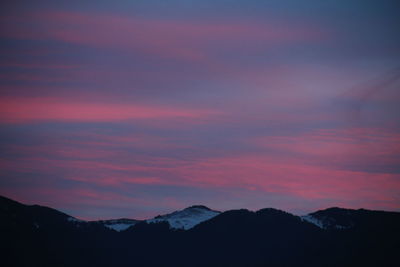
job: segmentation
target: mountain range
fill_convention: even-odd
[[[277,209],[269,208],[253,211],[243,209],[221,212],[199,205],[152,218],[147,220],[121,219],[90,221],[81,220],[51,208],[37,205],[26,205],[0,196],[0,226],[2,266],[400,266],[400,213],[394,212],[333,208],[317,211],[304,216],[297,216]]]

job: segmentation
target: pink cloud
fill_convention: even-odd
[[[263,191],[267,193],[278,193],[284,195],[291,195],[303,199],[318,201],[329,199],[330,202],[339,200],[348,203],[358,200],[366,200],[370,204],[375,201],[375,205],[385,199],[387,208],[400,208],[400,200],[396,193],[400,188],[399,174],[370,173],[359,171],[349,171],[298,162],[289,158],[278,158],[270,156],[257,156],[245,155],[235,157],[208,159],[183,168],[179,168],[178,172],[193,184],[200,186],[231,187],[243,188],[248,190]]]
[[[332,167],[338,164],[346,164],[361,163],[373,165],[378,163],[396,165],[400,164],[399,160],[397,156],[400,152],[400,135],[399,133],[380,128],[351,128],[349,129],[340,129],[318,130],[293,136],[271,136],[258,138],[254,142],[258,145],[284,153],[289,156],[287,152],[292,153],[292,157],[296,157],[306,161],[312,161],[316,164],[323,162],[329,162]]]
[[[94,186],[114,190],[120,193],[124,191],[127,185],[157,185],[182,186],[209,189],[233,190],[232,188],[261,193],[278,195],[320,203],[330,206],[337,205],[354,208],[400,209],[400,200],[397,193],[400,189],[400,182],[398,173],[379,173],[339,168],[334,155],[345,158],[344,161],[352,162],[364,152],[362,143],[359,148],[348,132],[337,132],[324,130],[311,134],[297,137],[281,137],[269,140],[276,145],[272,148],[306,154],[311,157],[293,155],[285,153],[243,153],[238,155],[191,159],[176,159],[167,157],[143,156],[136,158],[125,157],[121,151],[116,154],[106,154],[102,157],[95,156],[102,153],[101,148],[91,147],[77,148],[66,153],[62,148],[41,156],[33,150],[18,150],[23,154],[18,161],[4,160],[0,161],[0,165],[3,171],[13,171],[44,174],[63,173],[63,179],[82,183],[83,188]],[[378,142],[396,143],[399,136],[387,134],[376,136],[368,134],[362,136]],[[94,203],[97,197],[101,200],[114,197],[114,195],[107,196],[92,189],[88,194],[79,193],[82,198],[87,198]],[[356,148],[356,152],[347,154],[340,149],[347,147],[343,144],[349,144],[350,149]],[[72,156],[72,160],[58,158],[61,156]],[[82,152],[84,156],[80,157],[73,156]],[[114,161],[115,157],[128,159]],[[376,158],[386,155],[377,153]],[[47,186],[44,178],[40,183]],[[348,130],[354,134],[358,130]],[[321,165],[321,157],[326,164]],[[333,162],[328,161],[333,157]],[[393,150],[394,154],[398,147]]]
[[[170,118],[194,120],[214,116],[221,113],[214,110],[180,108],[174,107],[150,106],[135,104],[110,104],[104,103],[82,102],[53,98],[2,98],[0,101],[0,121],[4,123],[13,123],[35,121],[61,121],[102,122],[121,121],[139,119],[165,119]]]
[[[178,160],[167,158],[149,158],[138,161],[111,163],[100,162],[96,159],[86,160],[66,160],[31,158],[9,167],[21,170],[47,172],[73,169],[79,172],[81,176],[67,175],[64,179],[78,181],[99,186],[123,189],[126,184],[165,185],[185,186],[203,188],[241,188],[245,190],[252,190],[260,192],[280,194],[297,198],[316,201],[329,200],[332,204],[341,201],[349,205],[355,201],[364,200],[364,208],[373,208],[384,204],[386,209],[400,208],[400,201],[396,192],[400,189],[399,175],[387,173],[373,173],[340,169],[330,166],[322,166],[297,160],[290,157],[278,157],[274,156],[245,154],[240,156],[222,157],[193,160]],[[148,177],[139,176],[144,172]]]
[[[221,41],[230,41],[230,46],[241,40],[245,40],[249,43],[254,42],[261,42],[267,45],[274,45],[282,43],[316,41],[326,38],[326,33],[316,26],[309,25],[299,22],[294,22],[290,24],[274,21],[267,23],[255,21],[194,21],[186,22],[167,20],[147,19],[136,17],[127,17],[103,14],[55,11],[45,11],[47,12],[31,13],[16,17],[10,16],[3,18],[6,29],[2,34],[9,37],[25,39],[53,39],[73,43],[106,48],[116,48],[150,54],[168,58],[177,58],[198,61],[204,60],[207,56],[207,47],[217,44]]]
[[[107,176],[103,177],[99,176],[93,177],[70,177],[69,180],[77,181],[82,182],[104,186],[110,186],[116,188],[122,188],[128,184],[152,185],[178,185],[173,182],[169,182],[168,180],[157,177],[142,177],[128,176],[119,174],[115,176]]]

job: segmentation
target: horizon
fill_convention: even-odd
[[[252,212],[256,212],[265,209],[273,209],[283,211],[288,213],[299,217],[308,215],[314,213],[318,211],[322,211],[332,209],[358,210],[378,211],[387,212],[395,212],[400,213],[400,210],[379,210],[360,208],[353,208],[341,207],[333,206],[311,211],[306,213],[302,213],[300,214],[294,213],[284,210],[273,207],[266,207],[259,209],[254,210],[242,207],[243,208],[235,208],[224,210],[218,210],[208,206],[205,206],[201,204],[197,204],[164,212],[159,212],[152,216],[143,218],[122,216],[123,217],[97,218],[90,218],[78,217],[63,211],[55,207],[45,205],[41,205],[33,203],[24,203],[17,200],[4,196],[0,196],[2,197],[19,203],[24,205],[31,206],[38,205],[42,207],[45,207],[53,209],[63,213],[74,218],[85,221],[93,221],[127,219],[143,221],[147,220],[152,219],[158,216],[162,216],[170,214],[176,211],[180,211],[197,206],[202,206],[210,210],[222,213],[227,211],[236,210],[246,210]]]
[[[199,203],[217,210],[227,210],[240,207],[256,210],[269,206],[295,214],[304,214],[329,207],[400,211],[400,33],[399,0],[304,1],[286,0],[216,0],[126,1],[26,0],[18,1],[4,0],[0,7],[0,194],[22,202],[53,207],[79,218],[151,217],[158,213],[176,210]]]

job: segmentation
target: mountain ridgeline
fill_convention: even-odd
[[[254,212],[242,209],[223,212],[214,211],[204,206],[195,206],[147,220],[122,219],[95,221],[83,221],[51,208],[35,205],[25,205],[0,196],[1,266],[400,266],[400,213],[392,212],[331,208],[300,217],[280,210],[269,208]]]

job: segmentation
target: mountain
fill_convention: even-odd
[[[163,222],[167,223],[170,229],[179,229],[186,230],[190,229],[204,221],[208,220],[216,216],[222,212],[212,210],[206,206],[200,205],[196,205],[184,209],[167,214],[163,215],[159,215],[151,219],[144,220],[126,219],[128,218],[105,220],[91,221],[87,221],[79,220],[70,216],[68,220],[76,223],[77,226],[83,224],[100,224],[112,230],[119,231],[117,232],[125,231],[129,228],[134,226],[140,222],[153,223],[159,223]]]
[[[220,214],[222,212],[212,210],[205,206],[199,205],[195,205],[197,206],[192,206],[182,210],[173,212],[169,214],[156,216],[156,217],[146,221],[149,223],[168,222],[171,228],[176,229],[182,229],[186,230],[190,229],[204,221],[208,220]]]
[[[231,210],[223,212],[214,211],[204,206],[195,206],[143,221],[128,219],[89,221],[80,220],[51,208],[35,205],[26,205],[0,196],[0,226],[2,266],[364,266],[398,266],[400,213],[379,211],[333,208],[317,211],[301,217],[276,209],[268,208],[257,211],[242,210]]]
[[[331,208],[324,210],[311,213],[305,216],[301,216],[302,220],[306,221],[315,225],[323,229],[348,229],[354,227],[356,222],[354,220],[355,212],[357,211],[346,209],[338,208],[334,207],[336,208]]]
[[[396,228],[399,224],[398,217],[399,213],[395,212],[375,211],[368,210],[362,209],[355,210],[349,209],[345,209],[336,207],[318,211],[301,217],[304,220],[314,224],[323,229],[331,230],[335,229],[370,228],[377,228],[384,227],[389,229]]]

